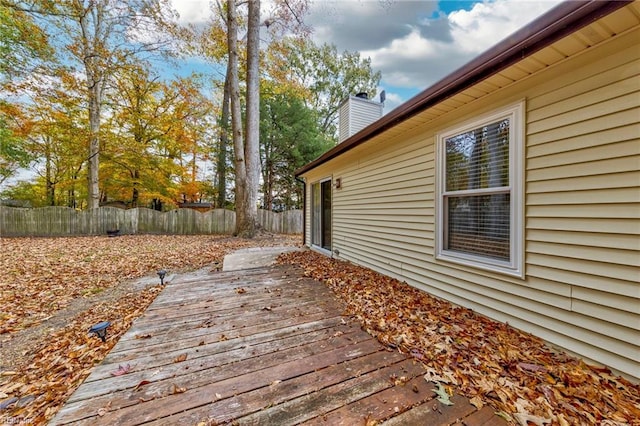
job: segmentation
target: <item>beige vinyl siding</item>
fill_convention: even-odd
[[[454,102],[448,100],[308,173],[305,177],[342,177],[342,188],[333,192],[333,244],[343,258],[405,281],[432,294],[536,334],[551,343],[635,377],[640,378],[640,66],[639,32],[637,27],[593,49],[545,68],[540,63],[557,61],[552,52],[542,52],[537,59],[531,57],[499,76],[477,84]],[[434,193],[435,135],[439,131],[524,98],[526,110],[525,207],[525,280],[434,259]],[[565,39],[554,51],[564,53],[582,50],[580,39]],[[523,72],[536,73],[517,83]],[[475,99],[465,106],[459,100]]]

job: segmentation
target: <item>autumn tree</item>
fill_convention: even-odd
[[[34,71],[54,53],[50,44],[47,34],[34,21],[24,6],[20,7],[17,2],[10,0],[0,0],[0,80],[6,82],[13,78],[17,78]]]
[[[21,168],[27,167],[34,158],[28,151],[26,147],[26,140],[16,129],[11,122],[18,118],[22,113],[19,107],[10,103],[0,100],[0,185],[13,176]]]
[[[22,104],[14,104],[10,114],[10,126],[12,131],[24,141],[24,149],[34,164],[32,170],[37,174],[36,185],[42,186],[42,190],[32,192],[41,195],[42,201],[37,198],[30,200],[36,205],[66,205],[76,208],[76,185],[84,164],[83,145],[76,142],[85,134],[86,129],[81,123],[86,121],[86,110],[80,102],[81,97],[78,92],[83,90],[73,75],[61,71],[47,84],[34,85],[27,81],[21,83],[29,89],[23,91]]]
[[[28,11],[42,21],[50,31],[49,36],[53,38],[63,61],[79,65],[85,81],[89,137],[87,161],[88,167],[88,208],[99,207],[100,193],[99,180],[100,134],[105,88],[122,63],[127,63],[130,57],[166,52],[170,41],[169,37],[162,37],[162,30],[168,28],[174,17],[168,0],[73,0],[62,2],[51,2],[47,0],[36,0],[29,2],[24,1],[14,2],[19,9]]]
[[[14,120],[19,120],[22,112],[20,107],[7,99],[6,94],[11,92],[13,80],[35,73],[44,62],[53,55],[46,35],[27,13],[16,6],[12,1],[0,0],[0,85],[3,93],[0,99],[0,184],[12,176],[21,168],[27,167],[33,159],[26,147],[27,142],[22,134],[16,131]]]
[[[227,203],[227,178],[232,170],[229,160],[234,155],[230,148],[230,134],[231,130],[230,115],[230,88],[229,83],[232,62],[228,60],[227,12],[226,5],[218,0],[211,3],[212,12],[211,17],[205,25],[198,28],[191,27],[188,32],[183,33],[187,40],[188,53],[206,59],[212,66],[212,70],[219,66],[223,71],[222,75],[212,77],[216,82],[214,89],[222,92],[222,98],[216,123],[215,142],[215,186],[216,198],[215,203],[217,207],[225,207]]]
[[[164,202],[175,203],[181,198],[180,193],[192,194],[196,185],[197,163],[201,155],[206,155],[208,150],[203,142],[205,129],[209,126],[204,117],[211,114],[211,105],[201,94],[201,89],[192,78],[185,78],[170,82],[163,81],[143,66],[132,65],[119,71],[107,94],[110,117],[106,124],[109,133],[105,135],[104,148],[104,183],[106,195],[113,199],[124,201],[131,207],[139,207],[141,200],[159,199]]]

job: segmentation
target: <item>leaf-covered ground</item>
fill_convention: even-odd
[[[173,272],[183,272],[209,266],[221,265],[224,255],[243,247],[293,245],[299,244],[300,236],[266,236],[251,241],[223,236],[161,236],[139,235],[113,238],[102,237],[52,238],[0,238],[0,352],[4,359],[0,359],[0,423],[42,424],[53,417],[67,399],[86,377],[93,366],[101,361],[130,326],[133,320],[142,314],[160,290],[159,286],[137,289],[127,284],[140,277],[153,276],[160,267]],[[33,339],[23,346],[19,359],[9,359],[4,350],[37,327],[59,317],[65,318],[65,325],[41,339]],[[106,344],[86,332],[92,325],[105,320],[111,321]],[[88,307],[77,312],[70,308],[79,304]],[[100,297],[115,290],[120,290],[110,297]],[[66,311],[73,312],[65,317]]]
[[[425,379],[443,384],[470,398],[472,404],[481,407],[486,404],[494,407],[497,413],[512,423],[522,425],[640,425],[640,386],[614,375],[607,369],[588,366],[583,361],[552,349],[536,337],[431,296],[402,282],[349,263],[332,259],[310,251],[282,254],[278,261],[303,267],[307,276],[323,281],[347,304],[347,314],[355,317],[363,324],[363,328],[384,344],[409,354],[423,363],[427,370]]]
[[[0,336],[13,333],[18,330],[36,325],[67,305],[74,299],[100,293],[120,282],[149,275],[162,268],[175,272],[199,268],[220,261],[230,251],[256,244],[282,244],[282,240],[262,239],[258,243],[229,237],[189,236],[130,235],[113,238],[104,236],[69,238],[0,238],[2,253],[0,259],[0,306]]]

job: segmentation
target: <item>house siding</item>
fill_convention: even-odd
[[[333,246],[339,249],[339,257],[403,280],[430,293],[532,333],[560,347],[640,379],[640,78],[640,52],[637,41],[640,35],[637,28],[580,54],[547,68],[474,101],[451,109],[452,104],[442,105],[444,113],[413,128],[404,128],[402,133],[392,132],[355,148],[305,174],[308,183],[329,175],[342,178],[342,188],[333,192]],[[525,218],[524,279],[437,260],[434,256],[435,224],[435,141],[437,132],[519,100],[525,100]],[[434,114],[432,110],[424,112],[425,118]]]

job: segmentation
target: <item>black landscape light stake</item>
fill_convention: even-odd
[[[93,325],[90,329],[89,332],[95,334],[104,342],[106,342],[106,335],[108,326],[110,326],[110,322],[106,321]]]
[[[166,275],[166,270],[162,269],[163,270],[159,270],[157,273],[160,279],[161,283],[161,285],[164,285],[164,279]]]

